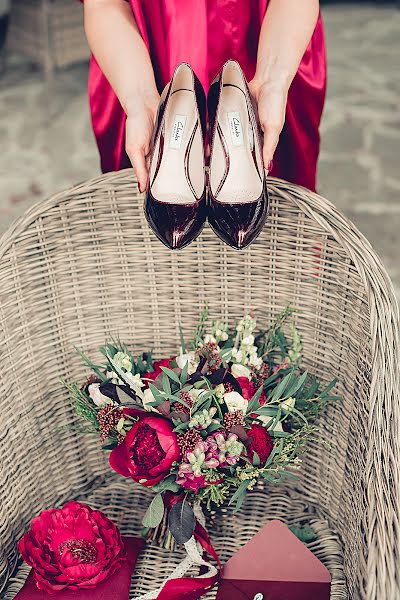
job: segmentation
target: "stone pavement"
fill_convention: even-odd
[[[328,94],[322,125],[322,146],[318,184],[320,193],[328,198],[350,217],[371,242],[381,256],[400,296],[400,264],[398,257],[400,246],[400,81],[398,70],[400,51],[400,10],[389,6],[347,5],[331,4],[323,8],[327,39],[329,75]],[[78,65],[58,73],[51,90],[47,90],[40,73],[28,65],[22,58],[12,56],[6,73],[0,80],[0,233],[31,204],[48,195],[98,174],[99,163],[90,123],[86,94],[87,65]]]

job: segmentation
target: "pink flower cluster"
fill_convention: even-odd
[[[176,482],[186,489],[191,489],[196,493],[203,487],[207,485],[205,470],[214,469],[218,467],[223,467],[236,464],[240,458],[244,449],[243,445],[238,439],[237,435],[232,433],[219,432],[209,435],[205,440],[198,443],[194,449],[184,455],[183,460],[180,464]]]

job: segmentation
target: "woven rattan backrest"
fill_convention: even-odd
[[[190,334],[206,299],[212,316],[233,321],[250,308],[254,309],[260,326],[268,323],[288,302],[300,310],[294,319],[303,339],[305,366],[327,378],[336,376],[343,403],[330,408],[321,421],[321,434],[330,445],[313,445],[305,462],[306,477],[295,484],[308,501],[326,513],[345,541],[346,573],[351,594],[364,589],[363,597],[394,600],[398,591],[399,529],[396,512],[399,495],[398,311],[390,282],[369,244],[331,204],[306,190],[275,180],[270,181],[271,217],[260,239],[248,250],[238,253],[219,242],[207,227],[199,240],[180,253],[170,252],[155,239],[146,224],[132,170],[97,178],[42,202],[28,211],[5,235],[0,246],[0,454],[1,458],[0,575],[6,578],[16,563],[15,544],[30,518],[44,508],[87,489],[111,473],[96,440],[59,426],[76,423],[60,378],[80,380],[87,374],[73,348],[73,344],[92,354],[107,336],[118,335],[136,351],[153,348],[156,356],[165,356],[177,351],[178,323]]]

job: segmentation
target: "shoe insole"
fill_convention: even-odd
[[[218,115],[218,122],[224,139],[222,143],[218,130],[215,133],[212,160],[210,169],[211,177],[211,188],[214,195],[217,191],[226,171],[226,158],[223,143],[225,143],[227,153],[229,157],[229,169],[225,180],[215,199],[221,202],[234,203],[241,203],[255,201],[262,195],[262,182],[259,172],[253,158],[252,149],[255,142],[253,131],[248,114],[248,109],[245,95],[239,87],[232,85],[224,85],[221,92]]]
[[[172,93],[169,99],[164,120],[164,143],[161,161],[157,175],[152,184],[151,189],[153,197],[159,201],[183,204],[194,203],[202,195],[204,188],[204,153],[201,128],[198,124],[191,146],[189,156],[186,156],[189,143],[198,119],[194,91],[186,89],[178,89]],[[159,153],[159,140],[154,151],[153,168],[157,163]],[[185,160],[188,161],[188,171],[186,174]],[[188,181],[189,176],[191,186]]]

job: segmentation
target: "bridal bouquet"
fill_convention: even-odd
[[[301,458],[306,442],[316,433],[315,418],[325,404],[337,398],[331,394],[335,379],[323,388],[316,377],[301,369],[301,340],[298,332],[291,322],[293,310],[287,307],[267,330],[258,330],[255,316],[248,314],[231,330],[226,323],[216,320],[208,327],[208,310],[206,306],[192,339],[186,342],[181,331],[180,350],[175,356],[154,361],[150,351],[135,357],[124,343],[113,341],[99,349],[105,360],[100,366],[79,352],[92,373],[83,385],[66,384],[73,398],[76,412],[89,423],[89,430],[99,434],[104,450],[111,450],[110,465],[118,473],[152,489],[155,495],[143,519],[147,534],[154,538],[164,533],[163,542],[168,548],[191,540],[201,506],[208,510],[226,503],[238,509],[243,502],[247,491],[252,489],[261,481],[272,484],[286,477],[293,477],[301,466]]]

